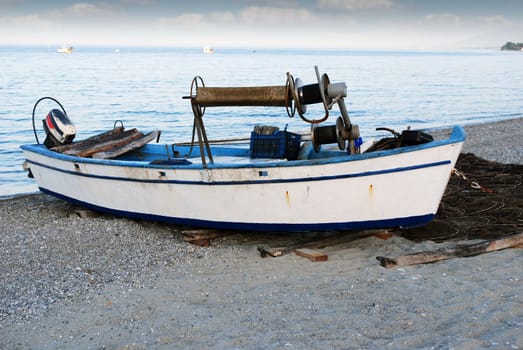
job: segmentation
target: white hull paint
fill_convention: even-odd
[[[117,215],[207,227],[249,230],[312,230],[355,229],[402,226],[418,226],[428,223],[435,215],[464,140],[463,130],[456,126],[449,140],[435,141],[422,145],[358,155],[293,161],[249,162],[248,156],[245,162],[219,164],[220,156],[206,169],[197,164],[160,166],[138,161],[100,160],[70,156],[50,151],[42,145],[27,145],[22,147],[31,172],[42,191],[87,207]],[[147,145],[152,149],[161,145]]]

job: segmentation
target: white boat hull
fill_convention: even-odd
[[[92,209],[128,217],[163,221],[187,225],[227,229],[284,231],[291,230],[329,230],[419,226],[428,223],[435,215],[464,140],[463,130],[456,126],[450,139],[388,151],[334,158],[287,161],[258,162],[223,165],[210,165],[206,169],[197,164],[188,165],[152,165],[148,162],[82,158],[51,152],[41,145],[22,145],[29,169],[43,192]]]

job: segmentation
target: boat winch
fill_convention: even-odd
[[[322,144],[337,143],[340,149],[347,149],[347,153],[354,154],[359,152],[358,144],[361,140],[358,126],[351,123],[344,99],[347,95],[347,87],[344,82],[332,83],[326,73],[320,76],[319,68],[315,65],[317,83],[304,85],[300,78],[294,78],[288,71],[285,85],[277,86],[242,87],[206,87],[202,78],[198,76],[193,79],[190,90],[190,96],[183,97],[191,100],[191,104],[194,115],[194,126],[202,152],[206,148],[210,161],[213,162],[202,118],[207,107],[228,106],[244,106],[285,107],[289,117],[294,117],[297,110],[299,117],[312,126],[312,139],[314,148],[317,152]],[[326,114],[317,119],[311,119],[305,116],[307,105],[322,103]],[[328,119],[330,110],[337,103],[341,115],[336,121],[336,125],[324,126],[317,126]],[[204,156],[201,161],[205,164]],[[349,141],[348,147],[345,142]]]

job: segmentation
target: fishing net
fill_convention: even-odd
[[[424,227],[402,230],[401,235],[414,241],[432,240],[438,242],[452,240],[494,239],[523,231],[523,164],[504,164],[485,160],[469,153],[460,155],[455,168],[456,170],[451,177],[445,192],[437,214],[434,220]]]

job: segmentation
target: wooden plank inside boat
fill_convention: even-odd
[[[125,131],[120,134],[116,135],[114,139],[92,145],[78,149],[71,149],[62,153],[83,157],[89,157],[96,153],[101,152],[107,151],[112,149],[129,143],[144,136],[144,134],[135,129]]]
[[[74,149],[81,149],[90,147],[93,145],[113,139],[119,135],[124,131],[124,127],[115,127],[114,129],[107,131],[97,135],[95,135],[86,139],[71,143],[63,145],[52,147],[51,150],[62,153]]]
[[[92,156],[93,158],[102,159],[110,159],[126,153],[132,150],[140,147],[150,142],[155,139],[157,139],[160,133],[160,130],[155,130],[137,139],[131,140],[131,142],[119,145],[107,150],[94,153]]]
[[[144,135],[144,134],[135,128],[125,131],[123,127],[117,127],[113,129],[77,142],[72,143],[51,148],[51,150],[62,153],[82,157],[91,157],[101,159],[107,159],[114,158],[146,144],[159,137],[161,130],[156,130]]]

